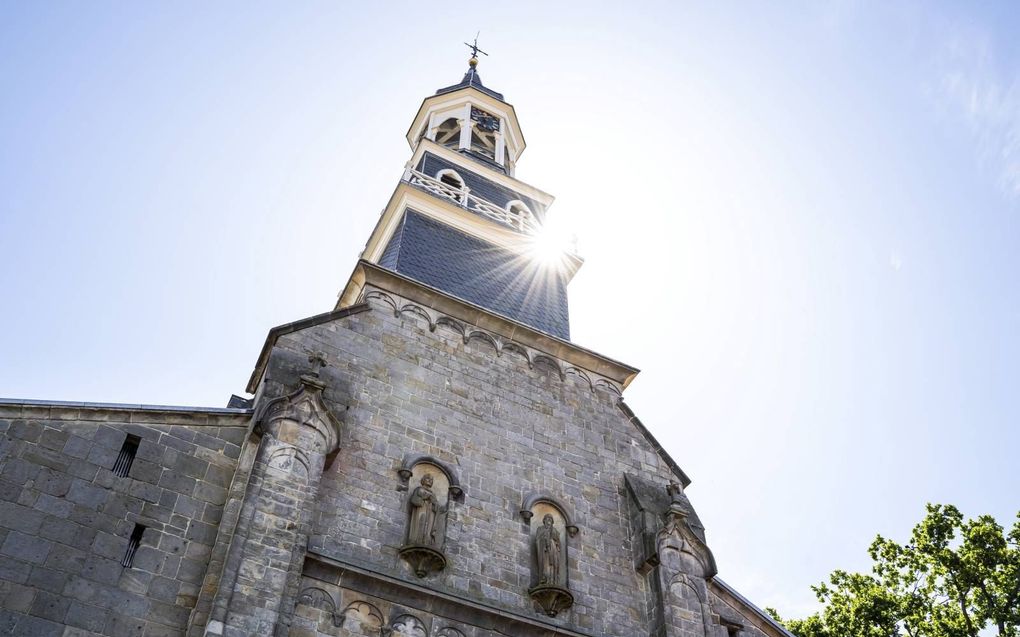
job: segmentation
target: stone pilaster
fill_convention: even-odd
[[[716,573],[714,558],[707,546],[690,525],[688,519],[692,511],[680,485],[674,482],[669,489],[672,501],[666,514],[664,526],[657,536],[657,552],[658,564],[653,575],[658,596],[660,634],[664,637],[717,637],[719,626],[713,622],[707,583]]]
[[[314,502],[327,456],[337,450],[339,423],[324,403],[322,396],[323,384],[316,377],[302,376],[300,389],[294,393],[270,401],[258,412],[255,429],[262,437],[250,477],[236,531],[228,552],[225,567],[205,634],[232,637],[255,635],[285,635],[288,631],[287,605],[295,599],[305,555]]]

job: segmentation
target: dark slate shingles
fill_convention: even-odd
[[[388,264],[380,264],[408,277],[557,337],[569,340],[569,325],[566,280],[562,273],[508,250],[498,247],[408,209],[402,222],[399,239],[389,244],[384,252]],[[392,250],[396,256],[386,256]]]

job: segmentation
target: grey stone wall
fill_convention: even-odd
[[[266,635],[302,637],[325,635],[410,635],[421,637],[543,636],[775,637],[785,634],[734,591],[712,580],[715,569],[701,523],[681,487],[686,478],[619,402],[619,395],[550,358],[519,350],[476,329],[379,297],[347,312],[334,313],[271,337],[268,364],[251,411],[15,404],[0,400],[0,633],[23,635]],[[414,458],[426,458],[445,473],[436,488],[449,495],[443,517],[445,568],[420,578],[401,554],[407,538],[407,504]],[[566,580],[574,605],[551,618],[528,595],[535,582],[532,529],[548,507],[558,507],[567,554]],[[118,477],[111,470],[127,434],[142,438],[128,477]],[[147,527],[130,569],[120,565],[135,523]]]
[[[250,418],[244,410],[171,411],[2,404],[0,412],[0,634],[31,635],[183,635],[203,581],[224,502]],[[119,478],[111,470],[127,433],[142,438],[128,476]],[[120,565],[136,522],[146,527],[130,569]]]
[[[265,395],[278,395],[292,390],[310,352],[323,351],[329,364],[322,372],[327,386],[325,396],[344,417],[338,456],[323,477],[310,550],[334,559],[411,582],[421,583],[397,554],[405,533],[404,495],[396,469],[408,453],[432,455],[455,469],[465,492],[463,502],[451,504],[446,541],[449,565],[424,583],[428,588],[553,625],[599,635],[637,635],[647,633],[648,588],[644,577],[635,572],[624,489],[624,472],[640,473],[665,484],[676,477],[623,414],[613,393],[592,390],[590,385],[540,362],[533,367],[511,350],[497,356],[495,349],[481,338],[465,343],[460,333],[440,325],[432,332],[425,321],[406,313],[397,319],[391,308],[374,300],[373,310],[282,337],[270,359]],[[565,504],[581,532],[568,541],[569,585],[576,599],[573,608],[552,619],[537,613],[528,595],[531,564],[528,525],[518,516],[523,499],[536,492],[555,497]]]

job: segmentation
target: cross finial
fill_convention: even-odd
[[[318,378],[321,369],[327,365],[327,361],[323,352],[317,352],[309,353],[308,360],[313,366],[314,374]]]
[[[487,56],[490,54],[480,49],[477,44],[478,36],[481,32],[479,31],[474,39],[473,43],[463,43],[472,50],[472,56],[469,61],[470,67],[475,67],[478,63],[478,54],[480,53]]]
[[[670,481],[666,488],[667,492],[670,496],[672,501],[677,501],[680,495],[683,495],[683,489],[682,485],[678,482],[674,481]]]

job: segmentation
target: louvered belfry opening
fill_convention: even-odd
[[[146,528],[145,526],[136,523],[131,535],[123,558],[121,564],[125,567],[130,568],[132,565],[133,558],[140,544],[141,539]]]
[[[117,477],[127,477],[139,446],[141,438],[139,436],[128,434],[126,437],[112,470]]]

